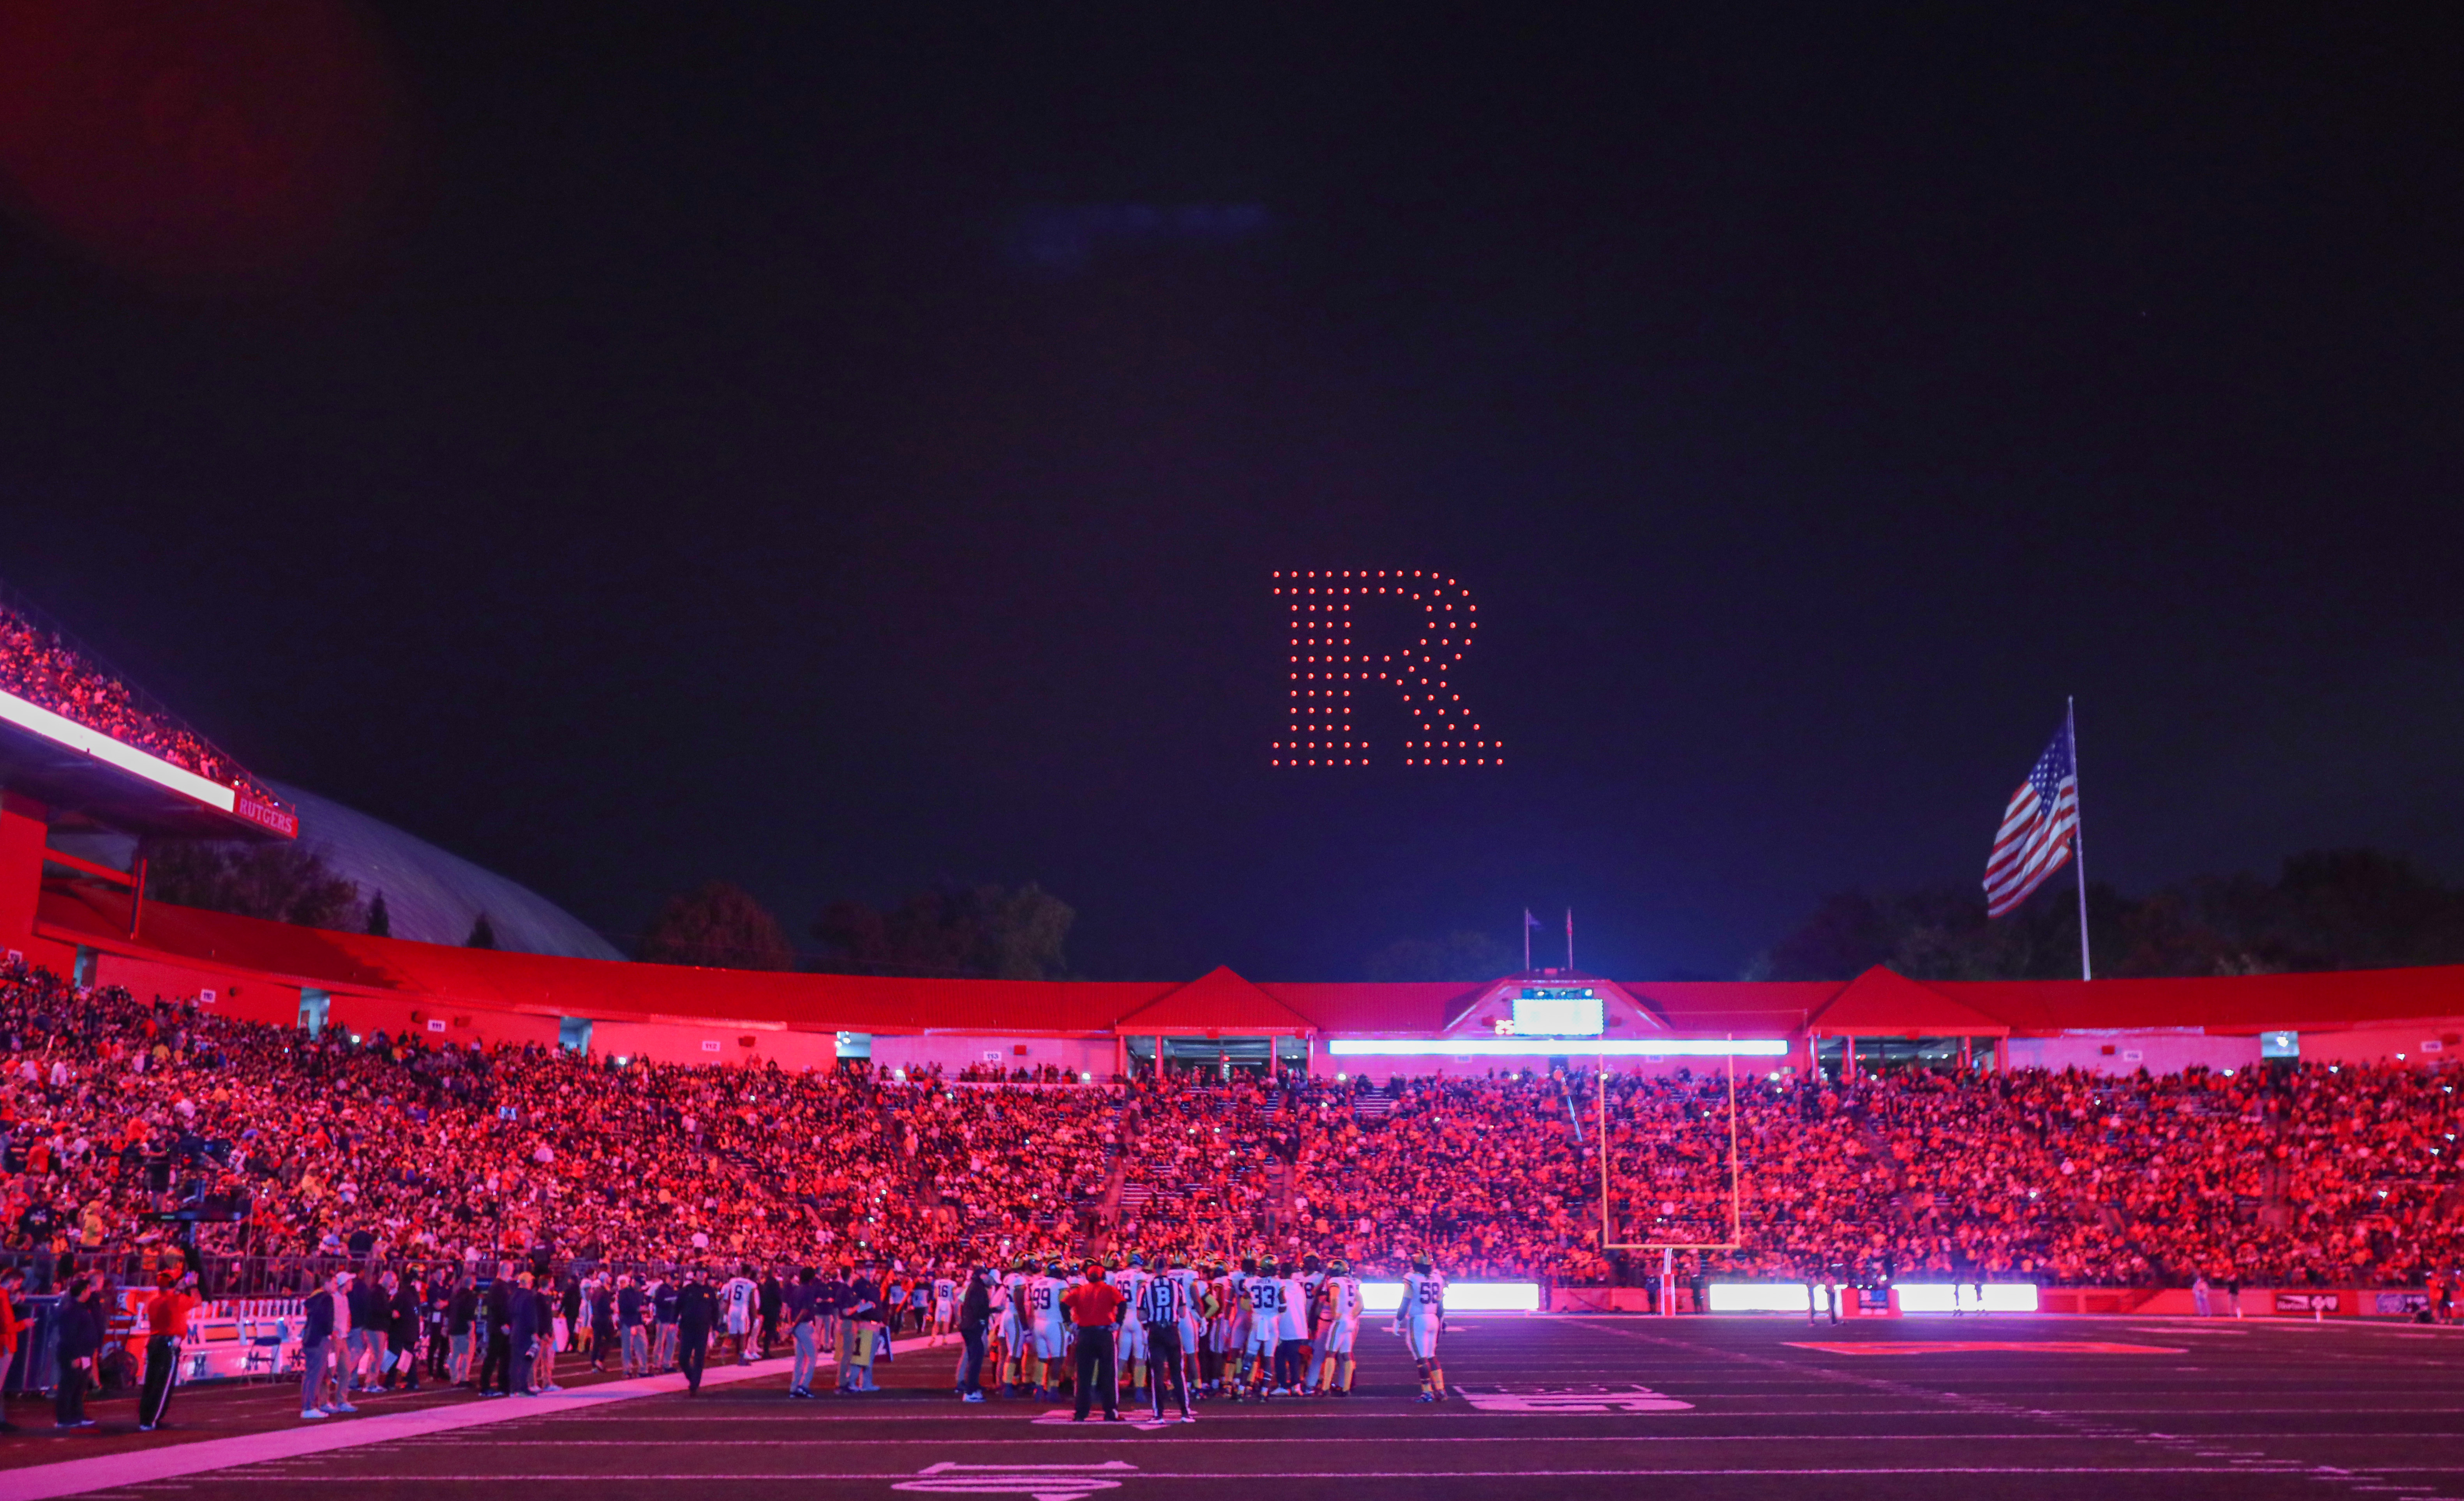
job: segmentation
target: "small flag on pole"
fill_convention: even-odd
[[[1983,882],[1990,916],[2002,916],[2021,904],[2039,885],[2070,859],[2079,823],[2078,781],[2068,719],[2010,800],[1991,854]]]

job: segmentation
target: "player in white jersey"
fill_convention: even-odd
[[[1190,1257],[1177,1251],[1170,1259],[1170,1269],[1166,1275],[1179,1287],[1183,1298],[1177,1333],[1182,1363],[1181,1377],[1185,1390],[1198,1390],[1201,1364],[1200,1336],[1203,1321],[1201,1290],[1205,1280],[1190,1268]]]
[[[1325,1275],[1320,1258],[1313,1252],[1303,1255],[1298,1275],[1301,1297],[1303,1343],[1298,1355],[1297,1373],[1294,1384],[1296,1390],[1306,1392],[1316,1369],[1315,1351],[1318,1313],[1317,1293]]]
[[[1019,1258],[998,1285],[996,1337],[1001,1351],[995,1368],[999,1375],[999,1390],[1003,1397],[1017,1396],[1025,1380],[1024,1365],[1029,1346],[1025,1289],[1032,1264],[1024,1258]]]
[[[955,1321],[959,1284],[948,1267],[936,1270],[931,1282],[931,1334],[928,1344],[936,1346],[944,1342],[952,1331]]]
[[[1316,1393],[1343,1397],[1350,1395],[1354,1373],[1354,1349],[1362,1303],[1359,1283],[1351,1274],[1347,1262],[1337,1259],[1319,1283],[1316,1298],[1316,1347],[1321,1364],[1315,1386]]]
[[[1300,1395],[1305,1384],[1308,1367],[1306,1343],[1309,1329],[1307,1290],[1297,1268],[1280,1278],[1280,1300],[1276,1345],[1273,1352],[1274,1388],[1277,1395]]]
[[[1433,1270],[1429,1256],[1420,1253],[1413,1258],[1413,1269],[1403,1278],[1403,1288],[1393,1328],[1405,1337],[1419,1370],[1422,1387],[1419,1400],[1424,1402],[1443,1401],[1445,1392],[1443,1372],[1439,1360],[1439,1337],[1443,1330],[1444,1277]]]
[[[1067,1322],[1060,1297],[1070,1284],[1067,1278],[1046,1273],[1031,1277],[1026,1286],[1026,1305],[1030,1317],[1030,1337],[1035,1368],[1035,1395],[1044,1401],[1057,1398],[1069,1349]]]
[[[1210,1391],[1220,1396],[1238,1376],[1239,1350],[1234,1337],[1239,1328],[1237,1284],[1222,1263],[1211,1264],[1206,1286],[1209,1308],[1206,1335]]]
[[[725,1331],[736,1343],[736,1364],[748,1364],[750,1358],[748,1353],[755,1311],[758,1305],[759,1286],[740,1270],[720,1287],[718,1297]]]
[[[1281,1341],[1287,1288],[1272,1257],[1261,1258],[1256,1271],[1242,1280],[1241,1291],[1250,1313],[1242,1351],[1243,1382],[1252,1397],[1262,1401],[1275,1392],[1276,1354]]]
[[[1134,1393],[1144,1385],[1149,1377],[1150,1346],[1144,1322],[1133,1315],[1124,1318],[1118,1327],[1116,1358],[1119,1363],[1118,1384],[1124,1392]],[[1141,1253],[1131,1253],[1126,1267],[1114,1269],[1108,1267],[1108,1279],[1124,1295],[1124,1307],[1134,1312],[1139,1306],[1138,1294],[1146,1283],[1155,1280]]]

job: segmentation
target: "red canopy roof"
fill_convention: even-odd
[[[1221,966],[1192,982],[1023,982],[768,973],[547,957],[334,933],[147,902],[141,942],[127,940],[127,894],[120,889],[77,883],[44,891],[37,928],[55,939],[149,958],[252,971],[287,983],[529,1013],[612,1020],[658,1018],[873,1032],[1049,1033],[1305,1031],[1337,1034],[1438,1034],[1449,1014],[1485,986],[1457,983],[1252,982]],[[1877,967],[1850,982],[1619,982],[1661,1010],[1679,1036],[1782,1037],[1806,1031],[1941,1035],[2189,1028],[2241,1035],[2271,1029],[2331,1030],[2403,1021],[2464,1017],[2464,966],[2172,980],[1920,983]]]
[[[2008,1026],[1933,989],[1879,965],[1862,973],[1811,1017],[1809,1026],[1829,1035],[2008,1035]]]

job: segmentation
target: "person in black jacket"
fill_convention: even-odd
[[[716,1296],[708,1282],[703,1269],[694,1268],[677,1295],[678,1366],[687,1376],[689,1395],[698,1393],[710,1340],[717,1311]]]
[[[481,1395],[504,1395],[510,1390],[509,1377],[513,1283],[509,1264],[502,1264],[481,1298],[481,1339],[484,1346],[477,1387]]]
[[[345,1398],[354,1391],[375,1391],[386,1359],[386,1332],[390,1319],[390,1301],[375,1275],[363,1272],[356,1277],[347,1293],[350,1326],[345,1340],[346,1352],[341,1385]]]
[[[648,1299],[629,1274],[619,1275],[613,1296],[619,1329],[623,1375],[629,1377],[650,1375],[650,1359],[648,1327],[650,1311]]]
[[[325,1403],[323,1388],[330,1364],[340,1358],[336,1334],[338,1306],[347,1313],[347,1273],[338,1272],[305,1299],[301,1347],[303,1372],[301,1419],[321,1420],[341,1409],[341,1405]]]
[[[777,1269],[773,1269],[760,1280],[758,1290],[759,1312],[759,1345],[761,1358],[768,1358],[773,1341],[783,1332],[784,1300],[785,1285]]]
[[[526,1271],[519,1275],[517,1286],[508,1290],[508,1353],[506,1366],[510,1395],[535,1396],[532,1380],[539,1339],[549,1335],[541,1316],[540,1300],[531,1286],[532,1274]]]
[[[561,1391],[561,1386],[556,1380],[558,1298],[545,1279],[538,1279],[538,1285],[533,1291],[539,1329],[535,1348],[533,1383],[536,1390],[547,1392]]]
[[[478,1292],[473,1283],[457,1281],[447,1303],[444,1328],[450,1351],[444,1379],[456,1385],[473,1384],[477,1363],[473,1358],[474,1329],[479,1348],[483,1353],[486,1341]]]
[[[387,1338],[392,1365],[384,1378],[385,1384],[390,1388],[399,1375],[405,1390],[414,1392],[420,1389],[418,1352],[423,1299],[416,1279],[400,1283],[388,1272],[387,1281],[393,1284],[389,1302]]]
[[[609,1355],[617,1354],[621,1339],[614,1290],[604,1281],[596,1282],[586,1302],[590,1319],[590,1361],[593,1372],[604,1372]]]
[[[957,1314],[957,1327],[965,1348],[958,1366],[957,1390],[964,1402],[979,1402],[984,1400],[980,1378],[986,1352],[986,1339],[992,1306],[989,1270],[979,1269],[971,1273]]]
[[[449,1377],[449,1340],[447,1328],[453,1293],[453,1278],[450,1272],[441,1271],[423,1280],[424,1298],[422,1312],[423,1333],[427,1341],[427,1365],[429,1378],[441,1382],[458,1379]]]
[[[78,1277],[58,1312],[57,1350],[59,1373],[55,1398],[55,1427],[66,1429],[93,1426],[96,1421],[84,1416],[83,1396],[93,1380],[104,1334],[103,1313],[97,1297],[99,1276]]]

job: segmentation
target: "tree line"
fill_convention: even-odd
[[[2272,877],[2249,873],[2195,877],[2134,897],[2095,880],[2087,885],[2087,936],[2098,978],[2195,977],[2464,963],[2464,890],[2450,886],[2402,855],[2366,848],[2304,851],[2287,858]],[[1988,919],[1981,889],[1972,885],[1934,885],[1892,892],[1835,894],[1748,966],[1744,979],[1844,980],[1879,963],[1918,981],[2075,979],[2080,974],[2078,889],[2057,877],[2006,917]]]

